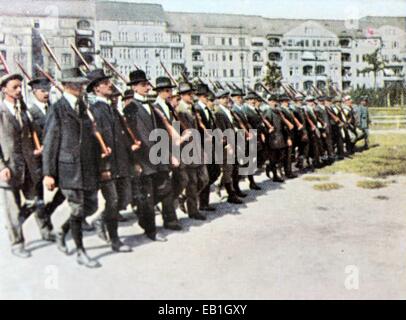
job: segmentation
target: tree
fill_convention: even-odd
[[[376,89],[377,75],[380,71],[384,70],[386,66],[381,54],[381,49],[382,47],[378,48],[371,54],[366,54],[364,59],[370,66],[358,71],[359,72],[363,74],[373,72],[374,76],[374,89]]]
[[[275,91],[280,88],[282,77],[282,75],[280,67],[275,63],[273,63],[267,62],[266,66],[267,70],[266,69],[266,74],[263,80],[264,81],[264,85],[271,91]]]

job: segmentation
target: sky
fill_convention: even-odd
[[[195,12],[226,13],[256,15],[273,18],[334,19],[355,19],[369,15],[376,16],[406,16],[406,0],[121,0],[121,1],[141,3],[155,3],[162,4],[166,11]]]

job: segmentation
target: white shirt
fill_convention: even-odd
[[[14,117],[16,116],[15,108],[15,104],[13,104],[6,100],[3,101],[3,102],[7,108]]]
[[[41,111],[45,116],[47,112],[46,108],[47,110],[47,104],[45,103],[40,102],[34,95],[33,100],[33,102]]]
[[[65,98],[69,103],[71,107],[74,111],[77,111],[77,107],[76,107],[78,102],[78,98],[71,94],[66,92],[64,92],[63,95]]]
[[[203,102],[202,103],[199,99],[198,104],[202,109],[204,112],[207,119],[208,120],[210,120],[210,114],[208,110],[207,111],[207,107]]]
[[[101,102],[105,103],[109,105],[110,105],[110,100],[104,97],[100,96],[95,96],[95,100]]]
[[[168,106],[165,100],[163,99],[159,96],[158,96],[156,100],[156,103],[160,105],[164,112],[167,118],[170,119],[170,111]]]
[[[137,101],[143,102],[145,103],[142,103],[142,105],[149,115],[153,114],[152,113],[151,109],[150,108],[150,107],[147,102],[147,98],[138,94],[139,93],[134,93],[134,99],[139,100]]]

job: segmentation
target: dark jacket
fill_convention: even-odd
[[[124,126],[123,119],[118,110],[112,107],[106,103],[101,101],[96,101],[91,107],[92,112],[96,120],[98,130],[99,130],[107,146],[112,150],[112,154],[108,157],[104,159],[105,166],[109,168],[113,179],[130,177],[134,175],[133,166],[135,158],[131,149],[132,143],[126,130],[127,130]]]
[[[17,120],[2,101],[0,104],[0,171],[6,168],[10,169],[11,173],[11,180],[7,183],[0,180],[0,187],[6,188],[10,187],[15,188],[21,188],[26,178],[26,174],[29,174],[33,183],[36,184],[41,180],[41,171],[40,158],[34,157],[34,146],[31,129],[31,124],[27,115],[26,112],[22,112],[23,127],[21,128]]]
[[[148,176],[163,171],[169,171],[169,165],[160,163],[156,164],[151,163],[150,156],[150,151],[157,142],[149,140],[150,133],[156,129],[165,129],[157,114],[153,112],[153,108],[151,106],[151,115],[142,107],[143,102],[133,99],[128,106],[123,110],[131,129],[136,133],[142,144],[140,149],[137,153],[137,159],[143,170],[142,175]]]
[[[44,176],[51,176],[57,179],[58,186],[62,189],[85,190],[93,191],[98,189],[98,183],[100,172],[106,170],[102,165],[100,148],[94,135],[92,123],[86,113],[84,105],[80,103],[80,111],[78,115],[63,96],[53,107],[51,112],[48,117],[46,124],[47,128],[44,139],[43,162],[43,172]]]
[[[275,109],[277,108],[268,108],[265,112],[265,116],[271,123],[274,128],[273,132],[269,135],[269,145],[271,149],[281,149],[287,147],[287,142],[286,144],[287,139],[290,135],[279,113]],[[279,109],[280,113],[282,111]]]

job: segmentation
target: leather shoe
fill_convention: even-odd
[[[41,231],[41,236],[44,241],[52,242],[56,242],[56,235],[52,232],[48,230],[43,230],[45,231]]]
[[[27,250],[25,249],[23,244],[19,244],[21,245],[14,246],[12,249],[12,254],[16,256],[17,257],[21,258],[26,259],[31,257],[31,253]]]
[[[177,231],[181,231],[182,229],[182,227],[180,223],[176,221],[171,222],[165,223],[164,224],[164,228],[170,230]]]
[[[95,231],[95,227],[91,225],[85,220],[83,220],[82,225],[82,231],[86,232],[90,232]]]
[[[229,196],[227,201],[229,202],[227,203],[236,204],[242,204],[244,203],[238,196],[234,194],[235,195],[231,195]]]
[[[258,191],[263,189],[261,188],[255,183],[250,183],[250,188],[251,190],[255,190]]]
[[[128,246],[123,243],[118,239],[117,239],[112,242],[112,250],[115,252],[120,252],[125,253],[132,252],[132,251],[131,247]]]
[[[276,176],[278,177],[274,177],[273,179],[273,182],[282,183],[284,183],[285,182],[283,178]]]
[[[150,240],[158,242],[166,242],[168,241],[167,238],[159,234],[155,233],[146,233],[146,235]]]
[[[289,173],[291,174],[286,175],[286,178],[290,179],[294,179],[299,177],[295,174],[293,173]]]
[[[248,195],[244,193],[240,190],[238,190],[237,189],[236,194],[239,198],[246,198]]]
[[[191,219],[204,221],[207,220],[206,216],[202,215],[204,214],[198,213],[193,214],[189,215],[190,220]]]
[[[77,261],[79,265],[82,265],[88,268],[94,269],[92,268],[97,268],[101,267],[100,263],[98,261],[91,259],[83,249],[79,249],[77,255]]]
[[[216,208],[213,207],[209,205],[205,206],[201,206],[200,209],[201,211],[205,211],[212,212],[216,211]]]
[[[56,242],[58,250],[67,255],[68,253],[68,249],[66,245],[66,239],[65,241],[66,234],[62,232],[58,232],[56,235]]]
[[[127,222],[128,220],[128,219],[119,213],[117,216],[117,221],[120,222]]]

